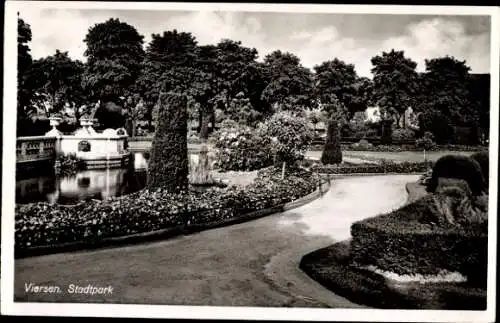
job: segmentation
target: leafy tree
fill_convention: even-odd
[[[81,84],[82,75],[84,68],[83,63],[77,60],[75,61],[68,56],[68,52],[63,52],[56,50],[56,54],[34,61],[28,73],[27,80],[31,89],[35,91],[33,99],[40,105],[49,104],[50,109],[49,113],[57,113],[61,111],[66,103],[75,108],[75,117],[79,119],[79,107],[85,102],[85,96]]]
[[[139,94],[132,95],[127,98],[125,106],[125,116],[128,124],[130,124],[129,131],[128,131],[131,136],[135,136],[136,134],[137,122],[144,119],[147,113],[147,108],[143,100]]]
[[[327,135],[325,144],[323,152],[321,158],[321,162],[326,165],[331,164],[340,164],[342,161],[342,154],[340,140],[340,133],[339,122],[335,117],[331,117],[328,123]]]
[[[153,33],[151,42],[147,46],[141,74],[137,82],[137,88],[139,93],[143,93],[145,104],[151,109],[158,100],[160,91],[169,91],[179,87],[189,88],[189,84],[183,84],[190,80],[183,77],[184,72],[188,69],[193,69],[197,58],[197,42],[195,38],[191,33],[179,32],[175,29],[171,31],[165,31],[162,35]]]
[[[470,74],[469,78],[468,87],[470,95],[470,100],[477,103],[478,109],[478,123],[485,140],[489,139],[490,121],[490,85],[491,79],[490,74]]]
[[[105,22],[97,24],[89,28],[88,32],[84,40],[87,46],[87,48],[84,54],[87,58],[87,62],[82,82],[83,87],[87,90],[91,98],[96,101],[111,102],[118,103],[120,97],[126,97],[134,92],[133,87],[140,73],[144,56],[143,41],[143,36],[138,33],[136,29],[132,26],[115,18],[111,18]]]
[[[228,39],[222,39],[216,46],[218,51],[216,75],[218,84],[219,92],[222,92],[224,96],[225,105],[228,106],[232,99],[242,91],[245,95],[251,86],[250,81],[252,65],[257,58],[257,50],[253,48],[244,47],[240,41],[235,41]]]
[[[348,122],[349,116],[348,110],[344,103],[339,100],[334,94],[331,94],[327,100],[328,103],[320,105],[321,110],[325,113],[328,119],[335,118],[338,122],[341,127]]]
[[[389,52],[383,52],[382,55],[375,56],[371,60],[373,67],[371,71],[374,75],[372,92],[373,102],[392,115],[397,121],[397,125],[404,114],[405,110],[416,103],[416,98],[419,92],[418,76],[416,70],[417,63],[405,56],[403,51],[398,51],[392,50]]]
[[[23,19],[20,18],[18,13],[18,29],[17,31],[18,35],[17,40],[18,52],[17,61],[18,65],[17,84],[18,88],[17,95],[17,114],[18,126],[16,127],[18,131],[24,128],[19,125],[28,119],[30,114],[30,103],[33,92],[26,83],[26,75],[32,63],[32,57],[30,53],[30,48],[28,44],[32,39],[32,34],[30,25],[26,23]]]
[[[348,106],[348,108],[351,118],[357,112],[365,111],[369,106],[373,104],[372,99],[373,85],[373,81],[366,77],[358,77],[353,85],[354,91],[354,95],[351,101]]]
[[[231,101],[224,115],[228,118],[242,124],[253,126],[262,119],[262,114],[255,110],[251,104],[249,99],[245,96],[243,92],[239,92]]]
[[[264,59],[264,74],[268,83],[262,93],[262,99],[272,106],[287,110],[301,108],[309,108],[313,106],[314,99],[313,94],[313,76],[310,70],[302,66],[298,57],[293,54],[286,52],[282,52],[278,50],[267,55]]]
[[[192,71],[191,76],[190,88],[188,90],[189,95],[194,98],[195,101],[199,103],[199,112],[200,138],[204,139],[208,138],[209,123],[214,120],[215,106],[219,100],[222,100],[222,93],[216,76],[217,70],[217,63],[219,51],[215,45],[205,45],[199,47],[198,55],[196,63],[196,68]]]
[[[332,103],[332,99],[337,98],[346,108],[352,104],[357,93],[355,85],[357,80],[357,76],[353,64],[348,64],[336,58],[333,60],[324,62],[314,67],[315,73],[315,96],[321,103],[326,104]]]
[[[172,193],[179,193],[188,189],[188,174],[189,170],[187,146],[187,99],[185,95],[177,93],[161,93],[159,97],[159,103],[160,107],[158,111],[157,128],[153,140],[150,160],[148,170],[148,181],[147,185],[149,189],[154,189],[161,188]]]
[[[469,72],[470,70],[465,61],[460,61],[452,57],[447,56],[440,58],[426,60],[426,72],[424,76],[427,101],[424,103],[427,109],[439,111],[455,125],[469,125],[477,123],[479,118],[477,106],[471,99],[471,92],[469,91],[468,84],[470,76]]]

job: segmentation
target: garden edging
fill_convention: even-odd
[[[65,243],[55,245],[39,246],[29,248],[23,250],[15,251],[15,258],[26,258],[58,253],[85,250],[90,250],[99,248],[123,245],[134,243],[152,241],[171,238],[184,234],[186,235],[210,229],[241,223],[299,207],[311,202],[327,192],[330,187],[330,183],[325,180],[311,193],[290,202],[263,209],[250,212],[238,217],[235,217],[214,222],[196,224],[188,225],[188,227],[182,226],[177,226],[169,228],[147,232],[137,233],[130,235],[104,238],[94,242],[87,242],[81,241]]]

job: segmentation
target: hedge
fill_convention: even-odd
[[[333,174],[344,174],[367,173],[419,173],[428,171],[432,166],[432,162],[404,162],[400,163],[384,162],[380,164],[369,164],[347,165],[316,165],[312,166],[312,170],[320,173]]]
[[[374,265],[382,270],[394,272],[398,274],[438,274],[440,270],[457,271],[467,276],[469,284],[482,287],[486,286],[487,278],[487,219],[483,218],[479,221],[462,227],[438,225],[435,221],[436,216],[429,210],[427,196],[394,212],[354,223],[351,227],[352,240],[350,250],[352,263],[357,266]]]
[[[290,202],[313,192],[316,188],[318,182],[310,172],[295,170],[281,180],[281,169],[270,168],[259,172],[254,182],[244,188],[239,187],[215,188],[202,193],[192,192],[175,194],[162,189],[152,190],[146,189],[138,192],[104,201],[93,200],[71,206],[53,205],[43,202],[21,205],[16,205],[15,242],[16,252],[39,246],[54,245],[73,242],[86,242],[90,244],[103,238],[116,237],[165,229],[213,222],[243,216],[247,213]]]

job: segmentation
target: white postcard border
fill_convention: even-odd
[[[2,169],[3,173],[1,263],[1,314],[35,316],[144,317],[157,318],[266,320],[313,321],[380,321],[395,322],[399,321],[416,322],[491,322],[495,320],[496,280],[497,202],[496,204],[498,171],[496,167],[490,168],[489,235],[488,299],[486,311],[389,310],[367,309],[325,309],[189,306],[100,304],[22,303],[14,302],[14,237],[15,151],[17,74],[16,12],[26,6],[36,6],[50,8],[84,9],[174,10],[240,11],[348,13],[438,15],[484,15],[491,16],[491,49],[490,72],[491,77],[490,144],[490,165],[498,165],[498,133],[499,106],[500,36],[499,23],[500,7],[416,6],[332,5],[202,3],[82,2],[7,1],[5,6],[4,61],[4,93],[3,156]]]

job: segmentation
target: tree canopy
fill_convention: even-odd
[[[82,84],[88,93],[90,98],[97,100],[118,102],[120,97],[127,96],[132,92],[132,88],[136,81],[140,73],[144,56],[144,51],[143,47],[144,39],[133,26],[114,18],[111,18],[105,22],[96,24],[89,29],[84,41],[87,47],[84,54],[87,59],[87,62],[82,80]]]

